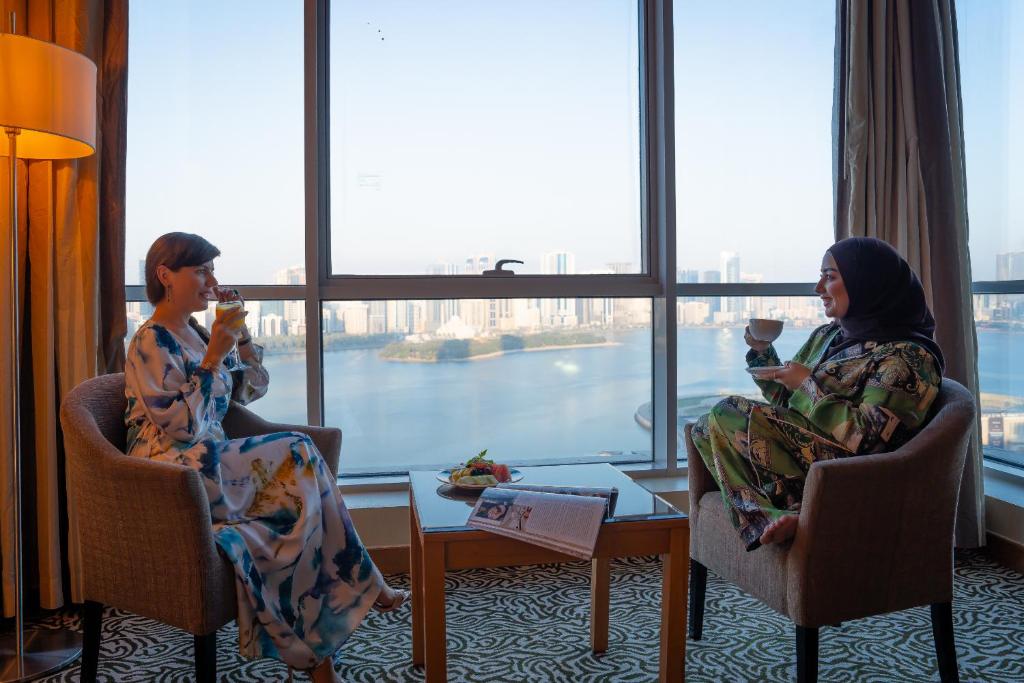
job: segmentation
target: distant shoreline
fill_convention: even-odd
[[[621,346],[621,342],[606,341],[604,342],[546,346],[522,349],[503,350],[461,358],[440,359],[400,358],[381,357],[381,359],[388,362],[433,364],[455,362],[470,362],[495,358],[510,354],[539,352],[570,349]]]

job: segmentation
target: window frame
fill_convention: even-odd
[[[335,301],[593,297],[650,299],[652,303],[651,385],[654,414],[651,462],[627,467],[657,475],[677,474],[676,385],[675,190],[674,157],[674,100],[672,0],[637,0],[638,23],[639,109],[641,273],[606,275],[517,275],[513,277],[402,275],[348,275],[331,273],[329,88],[330,0],[304,0],[304,244],[305,285],[238,285],[238,292],[248,300],[302,300],[306,306],[306,351],[307,423],[322,426],[324,421],[323,330],[321,313],[323,304]],[[126,301],[146,301],[144,286],[125,286]]]
[[[973,309],[973,297],[979,295],[1024,295],[1024,280],[1006,280],[1004,281],[977,281],[972,283],[972,311]],[[988,466],[993,463],[997,463],[1008,476],[1014,476],[1024,480],[1024,469],[1016,464],[1009,462],[1007,458],[1001,456],[1000,453],[1003,449],[982,446],[984,465]],[[982,416],[979,406],[979,421]]]

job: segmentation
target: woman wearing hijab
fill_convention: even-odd
[[[755,374],[755,380],[768,404],[734,396],[722,400],[692,428],[692,439],[713,478],[717,481],[747,550],[788,540],[795,534],[806,473],[815,461],[890,451],[902,446],[923,427],[931,405],[938,392],[944,367],[942,352],[933,338],[934,324],[920,281],[903,258],[887,243],[871,238],[848,238],[833,245],[824,256],[816,290],[832,322],[816,329],[791,361],[781,369]],[[772,344],[753,339],[748,329],[744,339],[751,348],[746,357],[749,367],[780,367],[780,360]]]

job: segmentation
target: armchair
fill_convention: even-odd
[[[952,623],[953,565],[953,533],[958,494],[968,444],[975,422],[975,400],[960,384],[944,378],[927,426],[906,445],[893,452],[816,463],[811,466],[806,481],[797,534],[790,546],[768,546],[748,553],[731,523],[720,492],[691,439],[691,425],[686,425],[691,539],[690,636],[697,641],[701,636],[708,568],[796,622],[798,681],[809,683],[817,679],[818,630],[821,626],[929,604],[942,682],[959,681]]]
[[[234,569],[215,546],[207,497],[198,472],[181,465],[125,456],[126,434],[124,419],[126,404],[124,375],[120,373],[88,379],[70,392],[61,406],[61,422],[64,434],[69,498],[77,513],[82,559],[84,611],[84,644],[81,681],[96,681],[103,607],[108,604],[182,629],[194,635],[197,680],[201,683],[216,682],[216,631],[236,616]],[[333,473],[337,473],[342,433],[337,429],[269,423],[237,403],[232,404],[222,424],[229,439],[288,430],[308,433]]]

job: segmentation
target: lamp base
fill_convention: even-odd
[[[39,629],[24,631],[24,648],[20,675],[15,650],[14,634],[5,634],[0,637],[0,683],[20,683],[60,670],[78,659],[82,652],[82,634],[68,629]]]

